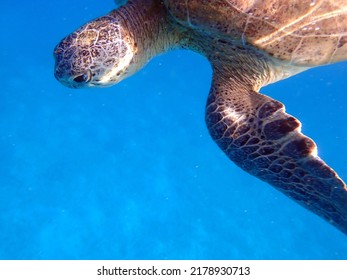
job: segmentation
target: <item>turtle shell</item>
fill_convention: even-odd
[[[243,40],[256,47],[281,60],[288,61],[293,65],[309,66],[322,65],[347,59],[347,0],[225,0],[210,1],[206,0],[164,0],[165,4],[169,12],[177,22],[191,28],[194,28],[215,36],[229,37],[236,40]]]

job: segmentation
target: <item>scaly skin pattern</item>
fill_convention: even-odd
[[[129,64],[136,54],[135,43],[122,27],[119,19],[115,19],[110,16],[105,16],[98,19],[87,24],[72,34],[66,37],[64,41],[56,48],[55,53],[56,63],[55,76],[62,81],[62,83],[68,86],[77,88],[85,83],[90,82],[94,75],[93,84],[102,86],[103,78],[111,72],[115,72],[114,76],[119,77],[124,76],[124,64]],[[123,64],[119,62],[124,60]]]
[[[257,1],[251,0],[238,1],[156,0],[129,0],[127,4],[103,17],[90,22],[62,40],[55,49],[55,77],[65,85],[76,88],[112,85],[133,74],[155,55],[176,48],[191,49],[207,57],[213,67],[213,80],[206,108],[206,122],[212,138],[232,161],[246,171],[271,185],[347,234],[347,189],[345,184],[333,170],[318,157],[316,144],[312,140],[301,133],[301,123],[295,118],[287,114],[283,104],[259,93],[260,87],[305,70],[310,67],[342,60],[347,57],[347,49],[345,44],[347,27],[346,13],[347,5],[343,0],[332,1],[282,0]]]
[[[214,69],[215,73],[207,103],[206,116],[206,122],[212,137],[231,160],[247,172],[269,183],[288,196],[303,206],[324,218],[347,234],[347,192],[346,185],[330,167],[317,156],[317,147],[313,141],[301,133],[301,125],[299,121],[285,112],[285,108],[283,104],[264,95],[260,94],[252,87],[241,84],[239,80],[233,78],[233,69],[223,67],[221,72],[217,62]]]

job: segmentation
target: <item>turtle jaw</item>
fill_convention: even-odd
[[[89,83],[90,79],[89,77],[91,76],[91,75],[89,71],[85,73],[79,74],[81,75],[71,76],[61,75],[59,71],[55,71],[55,73],[54,74],[56,79],[62,84],[67,87],[76,89],[81,88],[89,87],[92,85]]]
[[[90,71],[92,70],[87,70],[84,72],[76,74],[72,74],[67,71],[65,71],[60,67],[56,67],[54,74],[55,78],[62,84],[67,87],[75,89],[89,88],[96,87],[109,87],[119,83],[120,82],[133,74],[128,71],[123,71],[125,70],[117,71],[116,72],[117,68],[109,69],[111,70],[104,72],[107,73],[97,78],[93,78],[93,76],[97,76]]]
[[[62,84],[67,87],[76,89],[81,88],[89,87],[91,86],[92,72],[89,70],[79,73],[72,73],[72,71],[62,65],[60,65],[56,62],[54,73],[55,78]]]

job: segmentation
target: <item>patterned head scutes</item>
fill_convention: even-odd
[[[57,79],[65,85],[73,88],[77,88],[99,86],[106,86],[113,85],[131,74],[131,64],[135,50],[135,44],[117,19],[110,16],[103,16],[88,23],[63,39],[56,47],[54,51],[55,62],[55,75]]]

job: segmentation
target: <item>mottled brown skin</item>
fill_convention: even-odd
[[[247,172],[269,183],[308,209],[319,215],[347,234],[347,189],[345,184],[332,169],[318,157],[315,142],[301,133],[301,124],[297,119],[285,113],[284,105],[279,102],[259,93],[260,87],[305,70],[310,67],[346,59],[347,4],[342,0],[335,1],[279,0],[260,1],[242,0],[235,1],[155,0],[132,0],[122,7],[105,16],[88,23],[64,39],[55,49],[56,65],[55,76],[65,85],[75,88],[112,85],[135,72],[156,54],[178,47],[196,51],[207,57],[213,67],[213,79],[206,109],[206,122],[211,136],[230,159]],[[93,53],[96,48],[99,54]]]

